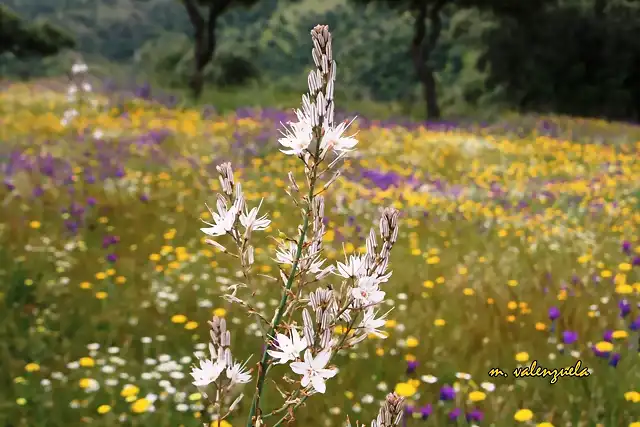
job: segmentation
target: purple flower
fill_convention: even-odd
[[[633,258],[632,263],[633,266],[640,266],[640,256],[637,256]]]
[[[630,242],[625,240],[622,244],[622,251],[628,255],[630,254],[631,250],[631,244]]]
[[[603,358],[608,358],[610,353],[608,352],[599,351],[596,347],[597,346],[592,346],[592,350],[593,350],[595,356]]]
[[[111,253],[106,256],[107,261],[111,263],[115,263],[117,260],[117,255],[113,253]]]
[[[149,196],[147,194],[144,194],[140,195],[140,201],[144,202],[148,202],[149,200]]]
[[[465,415],[468,422],[473,422],[471,421],[480,422],[484,419],[484,414],[478,409],[475,409]]]
[[[406,405],[404,409],[405,414],[411,416],[415,411],[415,410],[414,406],[410,405]]]
[[[410,374],[414,372],[418,366],[418,362],[414,360],[412,360],[407,362],[407,374]]]
[[[612,342],[613,340],[613,336],[612,338],[613,332],[613,330],[608,330],[604,332],[603,336],[603,340],[608,342]]]
[[[549,310],[548,315],[550,320],[553,321],[560,317],[560,310],[556,307],[551,307]]]
[[[440,390],[440,400],[444,401],[453,400],[455,397],[456,393],[453,387],[452,387],[448,385],[444,385]]]
[[[631,305],[626,299],[622,299],[624,300],[619,301],[618,306],[620,310],[620,317],[624,318],[625,317],[630,313],[631,309]]]
[[[462,410],[459,408],[455,408],[449,412],[448,417],[450,421],[456,421],[458,417],[462,414]]]
[[[631,322],[629,328],[631,329],[629,330],[635,331],[640,330],[640,314],[636,319]]]
[[[620,353],[613,353],[609,361],[609,365],[613,367],[617,367],[618,364],[621,356]]]
[[[95,206],[97,204],[97,200],[93,197],[89,197],[88,199],[87,197],[87,205],[90,206]]]
[[[572,331],[564,331],[563,334],[563,342],[566,344],[571,344],[575,343],[578,339],[578,335],[576,332]]]
[[[420,415],[422,419],[423,420],[427,420],[428,418],[432,413],[432,405],[430,404],[426,404],[428,405],[423,406],[420,408],[419,409]]]

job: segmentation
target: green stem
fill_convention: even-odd
[[[265,348],[261,359],[257,383],[249,415],[247,421],[247,427],[253,427],[253,419],[256,414],[266,378],[266,371],[269,358],[268,351],[268,339],[273,336],[279,324],[284,313],[284,309],[288,300],[289,293],[294,281],[298,266],[302,253],[304,242],[309,225],[309,217],[311,213],[317,166],[315,165],[308,195],[308,199],[309,207],[305,211],[304,219],[301,234],[298,243],[296,255],[292,266],[292,270],[289,276],[272,325],[268,334]]]

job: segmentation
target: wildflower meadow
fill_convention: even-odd
[[[309,91],[288,111],[249,108],[222,115],[209,106],[186,108],[103,88],[91,80],[91,64],[75,63],[69,84],[54,79],[23,83],[0,82],[0,283],[0,425],[9,427],[72,426],[335,426],[364,424],[374,426],[640,426],[640,128],[631,125],[565,117],[511,117],[492,124],[424,123],[368,119],[342,110],[333,92],[340,85],[339,58],[332,58],[332,40],[326,26],[316,26],[309,41]]]

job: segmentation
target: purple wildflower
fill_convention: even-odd
[[[448,415],[448,419],[451,421],[456,421],[461,414],[462,414],[462,410],[459,408],[454,408],[454,409],[450,411]]]
[[[468,422],[480,422],[484,419],[484,415],[478,408],[474,409],[470,412],[466,414],[466,418]]]
[[[549,310],[548,314],[549,318],[551,321],[555,321],[560,315],[560,310],[556,307],[551,307]]]
[[[453,387],[452,387],[448,385],[444,385],[440,390],[440,400],[444,401],[453,400],[455,397],[456,393]]]
[[[563,334],[563,342],[568,345],[568,344],[572,344],[576,342],[578,339],[578,335],[576,332],[572,331],[564,331]]]
[[[618,306],[620,310],[620,317],[624,318],[625,317],[631,312],[631,305],[626,299],[622,299],[624,300],[619,301]]]
[[[613,367],[617,367],[618,364],[621,357],[620,353],[616,353],[612,354],[610,359],[609,361],[609,365]]]
[[[111,263],[115,263],[117,260],[117,255],[113,253],[106,255],[106,260]]]
[[[631,244],[629,241],[625,240],[622,244],[622,250],[625,254],[629,255],[631,252]]]
[[[426,404],[426,405],[419,408],[420,415],[422,419],[423,420],[427,420],[428,418],[432,413],[433,409],[431,404]]]
[[[412,360],[407,362],[407,374],[410,374],[414,372],[418,366],[418,362],[414,360]]]

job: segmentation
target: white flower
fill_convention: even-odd
[[[211,227],[201,228],[201,231],[208,235],[213,237],[217,236],[221,236],[231,231],[235,222],[238,211],[237,207],[235,205],[228,209],[225,203],[220,200],[218,200],[217,206],[218,212],[215,212],[207,206],[212,216],[213,223],[204,222]]]
[[[232,384],[242,384],[247,383],[251,381],[251,375],[244,371],[245,364],[241,364],[236,362],[232,366],[228,366],[226,370],[226,377],[230,380]]]
[[[365,312],[362,320],[359,327],[364,329],[367,334],[372,334],[380,338],[386,338],[386,335],[377,329],[385,325],[386,321],[385,316],[378,318],[375,317],[376,313],[375,313],[373,308],[368,308]]]
[[[357,286],[351,289],[351,293],[356,302],[361,306],[375,305],[381,302],[384,298],[385,292],[379,290],[377,278],[366,276],[358,279],[358,283]]]
[[[245,209],[245,212],[241,214],[239,218],[240,222],[245,228],[249,232],[254,230],[259,231],[264,230],[269,227],[271,221],[268,219],[266,214],[259,218],[258,217],[258,212],[262,203],[262,199],[258,207],[253,208],[249,211]]]
[[[88,67],[86,64],[82,63],[77,63],[72,66],[72,73],[74,74],[78,74],[83,73],[88,71]]]
[[[364,274],[365,268],[364,262],[362,256],[358,255],[351,255],[344,264],[338,261],[337,264],[337,268],[338,272],[336,274],[341,276],[345,278],[351,278],[360,277]]]
[[[330,357],[330,353],[327,351],[323,351],[313,357],[310,350],[306,350],[304,356],[304,361],[298,362],[292,362],[290,365],[291,369],[296,373],[303,376],[301,383],[302,387],[306,387],[310,384],[317,393],[325,393],[326,389],[325,380],[334,377],[338,372],[334,369],[325,369],[325,367],[329,361]]]
[[[304,119],[296,123],[289,122],[290,129],[286,127],[284,132],[281,131],[283,138],[280,138],[278,141],[282,146],[288,148],[287,150],[280,150],[285,154],[292,155],[290,154],[300,155],[308,148],[313,138],[313,129],[309,121],[296,112],[299,118],[303,118]]]
[[[355,119],[355,117],[350,123],[342,122],[334,127],[329,127],[328,124],[323,126],[324,133],[321,140],[320,147],[322,157],[331,149],[337,152],[350,151],[355,147],[358,142],[353,136],[343,136],[343,134]]]
[[[276,348],[279,350],[269,350],[268,354],[275,359],[278,359],[275,364],[282,364],[291,361],[295,361],[299,356],[300,352],[307,348],[306,340],[302,340],[296,329],[292,328],[291,333],[291,338],[290,338],[283,334],[276,334]]]
[[[193,366],[192,369],[191,375],[194,379],[193,384],[197,387],[204,387],[217,380],[220,375],[225,368],[224,363],[219,363],[219,361],[214,362],[213,360],[209,359],[200,359],[200,367]]]
[[[276,262],[283,264],[292,264],[296,254],[297,250],[297,243],[289,241],[280,246],[280,248],[276,250]]]

